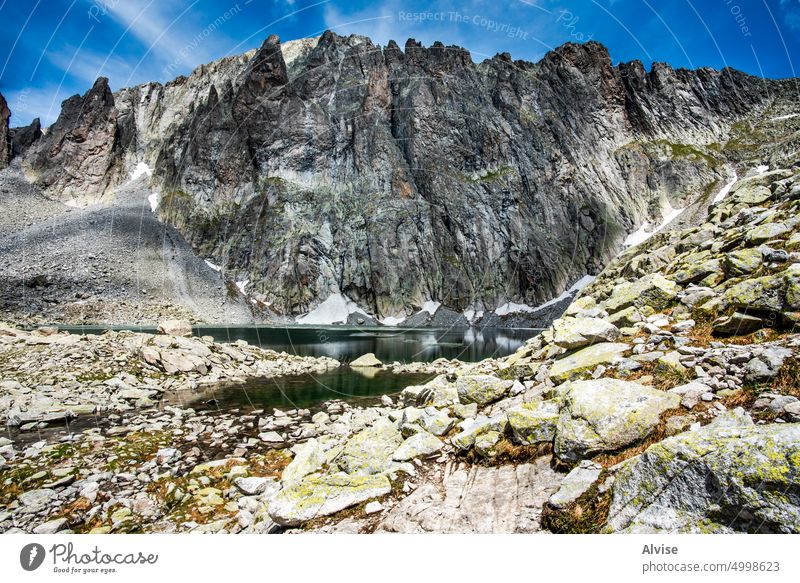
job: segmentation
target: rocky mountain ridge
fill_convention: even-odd
[[[49,197],[77,206],[113,201],[117,190],[139,166],[150,170],[149,187],[158,217],[175,228],[239,290],[259,319],[290,318],[311,313],[315,322],[330,316],[325,300],[344,305],[344,320],[433,320],[440,308],[447,322],[490,324],[537,319],[531,308],[557,297],[587,274],[595,274],[614,257],[626,237],[646,221],[657,223],[677,209],[685,209],[675,224],[701,217],[714,195],[737,174],[737,165],[782,164],[797,148],[797,128],[787,121],[762,130],[763,119],[797,110],[795,82],[758,79],[733,70],[676,70],[657,62],[649,72],[638,62],[613,65],[606,49],[598,43],[567,44],[547,54],[538,64],[512,60],[506,53],[476,64],[465,49],[437,44],[427,48],[410,39],[402,50],[395,42],[381,48],[366,38],[326,33],[318,38],[282,44],[271,35],[258,50],[213,62],[167,84],[150,83],[112,93],[106,79],[99,79],[87,94],[66,100],[59,120],[19,157],[27,179]]]

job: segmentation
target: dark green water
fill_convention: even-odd
[[[165,396],[164,404],[192,406],[197,409],[226,410],[237,408],[246,411],[254,409],[265,409],[269,412],[273,407],[284,410],[298,408],[316,409],[325,401],[340,399],[356,404],[369,405],[376,401],[378,396],[386,394],[390,395],[398,393],[407,386],[426,383],[434,377],[429,374],[399,374],[378,370],[360,372],[347,366],[340,369],[320,374],[262,379],[251,379],[244,385],[208,389],[200,393],[173,393]]]

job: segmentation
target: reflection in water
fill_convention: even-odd
[[[212,335],[218,341],[243,339],[253,344],[302,356],[328,356],[344,361],[349,361],[371,351],[383,362],[400,362],[431,361],[442,357],[470,362],[478,361],[485,358],[505,356],[514,352],[526,340],[539,331],[530,329],[485,329],[477,331],[471,328],[455,329],[401,329],[388,331],[384,328],[359,328],[330,327],[320,328],[292,327],[283,328],[249,327],[230,328],[214,327],[201,327],[195,333]]]
[[[527,339],[537,334],[539,330],[529,329],[456,328],[446,329],[404,329],[329,327],[270,327],[252,326],[242,327],[201,326],[193,328],[196,335],[212,335],[217,342],[233,342],[240,339],[257,346],[304,356],[326,356],[347,362],[369,352],[373,353],[381,360],[388,363],[395,362],[433,361],[439,358],[458,359],[467,362],[474,362],[491,357],[501,357],[513,353]],[[62,328],[73,333],[100,333],[109,328],[91,326]],[[131,327],[134,331],[155,332],[155,328]]]
[[[429,374],[396,374],[378,369],[354,369],[343,367],[326,373],[264,379],[252,379],[243,385],[211,388],[201,392],[177,391],[165,394],[164,404],[191,406],[198,409],[221,409],[241,408],[245,410],[262,409],[269,411],[273,408],[283,409],[304,408],[315,409],[327,400],[340,399],[361,404],[370,404],[380,395],[397,393],[409,385],[424,384],[434,377]]]

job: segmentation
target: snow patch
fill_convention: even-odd
[[[215,271],[220,272],[222,268],[219,266],[210,261],[211,260],[206,259],[205,262],[211,269]]]
[[[462,313],[468,321],[472,323],[482,318],[484,314],[484,310],[478,310],[471,308],[469,308]]]
[[[355,313],[366,315],[368,314],[359,308],[353,301],[340,294],[333,294],[306,315],[296,319],[299,324],[322,325],[329,325],[342,323],[346,323],[349,315]]]
[[[738,178],[735,173],[733,179],[723,187],[720,191],[715,197],[711,203],[714,204],[721,202],[728,194]]]
[[[577,293],[586,287],[593,282],[596,278],[596,276],[589,275],[587,274],[578,280],[567,290],[567,294]]]
[[[150,203],[151,212],[155,212],[157,208],[160,201],[160,195],[157,193],[153,193],[148,196],[149,205]]]
[[[589,275],[587,274],[579,279],[568,289],[560,295],[538,306],[533,307],[523,304],[518,304],[511,302],[502,305],[495,310],[495,315],[504,316],[513,313],[525,312],[530,313],[535,313],[555,304],[571,298],[595,280],[596,276]]]
[[[770,170],[768,165],[760,165],[755,169],[758,174],[763,174]]]
[[[78,202],[73,199],[71,199],[63,203],[67,206],[73,208],[81,208]]]
[[[130,174],[130,181],[134,181],[141,177],[145,175],[152,176],[152,171],[150,167],[145,163],[139,162],[132,172]]]
[[[422,305],[421,311],[428,312],[432,317],[436,313],[441,306],[440,302],[431,301],[427,301]]]
[[[794,113],[786,115],[785,115],[772,118],[768,121],[781,121],[791,119],[800,116],[800,113]]]
[[[246,287],[249,283],[249,279],[245,280],[239,281],[237,281],[235,285],[236,285],[242,295],[246,295],[245,291]]]
[[[398,325],[405,321],[406,317],[395,317],[389,316],[380,321],[383,325],[391,327],[399,326]]]
[[[668,204],[667,211],[661,224],[651,230],[650,223],[646,222],[636,231],[628,236],[623,243],[623,247],[630,247],[638,245],[644,242],[667,226],[685,210],[684,208],[674,209]]]
[[[535,311],[537,309],[532,307],[525,304],[520,304],[512,302],[507,302],[495,310],[495,314],[500,316],[504,316],[513,313],[526,312],[530,313]]]

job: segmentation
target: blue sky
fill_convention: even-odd
[[[0,0],[0,89],[12,110],[12,125],[25,124],[38,115],[47,125],[57,118],[62,100],[76,93],[84,93],[99,75],[108,76],[113,90],[147,81],[168,81],[202,63],[259,46],[265,37],[275,32],[284,40],[315,36],[329,28],[341,34],[363,33],[382,45],[394,38],[401,46],[410,36],[428,45],[436,40],[469,48],[476,61],[507,51],[515,58],[537,60],[549,50],[567,41],[597,40],[608,46],[614,62],[641,59],[646,65],[661,60],[680,67],[731,66],[753,74],[774,77],[796,76],[800,70],[800,41],[800,0],[430,0],[195,0]]]

